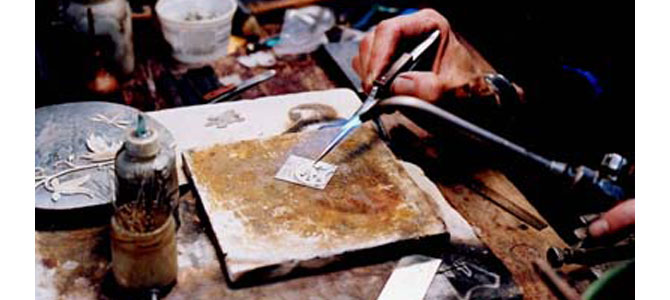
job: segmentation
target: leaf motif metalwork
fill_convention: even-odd
[[[57,178],[51,179],[51,185],[53,189],[52,200],[57,201],[60,195],[68,195],[81,194],[93,199],[93,191],[83,186],[90,179],[90,175],[86,175],[80,177],[74,178],[70,180],[62,182]]]
[[[86,145],[88,149],[91,153],[89,154],[82,155],[82,158],[95,162],[107,161],[113,159],[118,151],[122,147],[122,142],[118,141],[117,142],[109,143],[102,137],[94,134],[91,134],[87,140]]]
[[[208,117],[205,126],[206,127],[226,128],[229,125],[234,123],[246,121],[244,120],[246,119],[233,110],[227,110],[222,113],[218,115]]]
[[[95,122],[99,122],[107,124],[121,129],[126,129],[131,123],[130,121],[126,120],[120,119],[121,115],[116,115],[109,117],[103,114],[96,114],[96,115],[88,119]]]

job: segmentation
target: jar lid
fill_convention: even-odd
[[[128,131],[124,145],[124,148],[128,151],[129,155],[136,157],[143,158],[150,158],[156,156],[160,149],[158,139],[158,135],[155,131],[151,129],[147,129],[146,134],[138,135],[135,129],[133,129]]]

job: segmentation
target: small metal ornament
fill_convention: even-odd
[[[290,155],[275,176],[276,179],[286,181],[297,184],[321,190],[325,188],[337,169],[337,166],[323,162],[320,162],[314,165],[314,160],[293,155]]]

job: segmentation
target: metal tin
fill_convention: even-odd
[[[111,219],[111,245],[112,267],[115,279],[120,288],[135,290],[160,289],[172,286],[176,282],[178,266],[177,261],[176,234],[175,218],[164,210],[162,217],[166,218],[163,224],[153,231],[142,233],[129,231],[120,224],[116,216]]]

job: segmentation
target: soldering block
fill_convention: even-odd
[[[413,182],[400,163],[379,137],[371,124],[364,124],[324,159],[325,163],[338,166],[327,185],[320,189],[275,179],[275,174],[286,162],[299,157],[316,157],[337,130],[286,134],[266,139],[245,141],[184,152],[186,171],[192,180],[212,228],[214,243],[220,252],[227,275],[233,283],[261,280],[285,275],[297,269],[320,268],[333,261],[342,261],[359,252],[371,259],[375,257],[366,251],[412,242],[436,239],[448,243],[447,229],[439,205]],[[397,251],[386,248],[383,253],[401,255]]]

